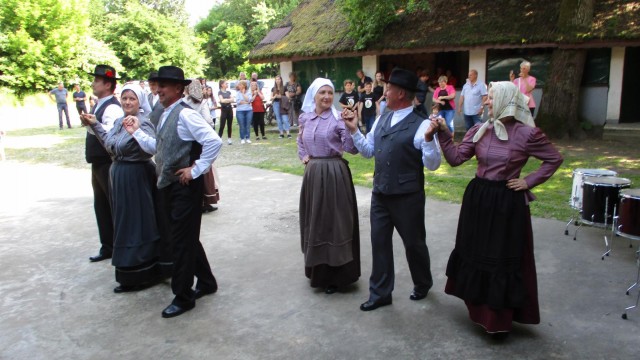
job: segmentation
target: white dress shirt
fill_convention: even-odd
[[[424,135],[430,125],[430,121],[423,121],[416,132],[413,141],[415,149],[422,151],[422,160],[425,167],[430,170],[436,170],[439,168],[441,161],[440,147],[436,136],[429,142],[425,141]],[[375,130],[382,116],[378,116],[373,125],[370,132],[365,136],[361,133],[359,129],[352,136],[355,145],[364,158],[370,158],[374,156],[374,138]],[[393,112],[391,122],[391,127],[396,125],[410,114],[413,110],[413,105]]]
[[[110,104],[105,110],[102,116],[102,126],[107,133],[113,128],[115,120],[119,118],[124,117],[124,113],[121,107],[115,104]],[[100,109],[105,102],[113,97],[112,95],[99,99],[95,108],[94,114]],[[90,126],[87,126],[86,129],[90,134],[95,135],[95,134]]]
[[[191,175],[194,179],[206,172],[218,156],[222,146],[222,141],[218,135],[204,119],[196,111],[186,108],[180,112],[177,127],[178,136],[184,141],[196,141],[202,145],[202,152],[199,159],[195,161],[194,167],[191,171]],[[144,151],[151,154],[156,154],[156,139],[146,134],[140,128],[133,133],[134,137],[138,142]],[[160,118],[159,124],[156,133],[159,132],[170,113],[181,100],[180,99],[165,109]]]

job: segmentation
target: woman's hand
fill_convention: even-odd
[[[303,160],[301,160],[304,165],[305,165],[309,162],[310,158],[309,155],[305,155],[302,159]]]
[[[138,119],[136,116],[130,115],[123,119],[123,125],[125,129],[129,134],[133,134],[136,130],[140,128],[140,124]]]
[[[80,118],[81,121],[83,126],[89,126],[97,123],[97,121],[96,116],[92,114],[84,113]]]
[[[521,179],[517,178],[515,179],[511,179],[507,181],[507,187],[512,190],[517,191],[521,191],[526,190],[528,189],[528,185],[524,179]]]
[[[345,108],[342,112],[342,118],[345,123],[346,128],[352,133],[352,134],[356,132],[357,128],[358,120],[355,112],[349,108]]]
[[[424,135],[425,141],[430,143],[433,139],[434,134],[438,132],[440,126],[437,119],[432,119],[429,126]]]

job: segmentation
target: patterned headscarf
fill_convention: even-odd
[[[131,83],[124,86],[121,92],[121,94],[128,90],[132,91],[138,99],[140,107],[144,115],[149,116],[151,109],[147,96],[144,95],[144,91],[142,89],[138,84]]]
[[[302,112],[314,112],[316,108],[315,96],[319,90],[322,86],[329,86],[335,91],[334,86],[330,80],[325,78],[316,78],[307,90],[302,107]],[[338,119],[338,112],[332,104],[331,109],[332,113],[335,118]]]
[[[535,127],[534,121],[528,106],[529,98],[520,92],[516,85],[508,81],[502,81],[500,82],[491,82],[489,86],[489,93],[493,100],[493,117],[482,125],[473,138],[474,143],[478,141],[485,133],[489,125],[493,124],[495,133],[498,138],[503,141],[508,140],[508,136],[505,125],[499,120],[506,117],[512,116],[517,120],[528,126]]]
[[[192,80],[191,82],[186,88],[188,95],[200,102],[203,100],[203,95],[202,86],[199,81],[195,80]]]

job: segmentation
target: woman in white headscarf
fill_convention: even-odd
[[[305,167],[301,191],[299,212],[302,250],[305,262],[305,274],[311,281],[311,287],[324,289],[326,294],[331,294],[344,287],[357,281],[360,276],[359,232],[356,197],[348,162],[341,157],[344,151],[354,154],[358,152],[340,114],[333,105],[334,87],[330,80],[318,77],[311,85],[306,93],[302,108],[303,113],[299,116],[298,155]]]
[[[170,269],[158,262],[158,250],[161,245],[155,214],[155,202],[156,180],[155,165],[152,160],[152,155],[144,151],[135,139],[126,129],[125,125],[133,118],[137,118],[140,124],[140,129],[150,136],[155,138],[155,129],[148,119],[151,109],[141,87],[136,84],[124,85],[120,99],[125,116],[115,121],[113,128],[107,132],[93,117],[82,121],[92,128],[98,139],[110,155],[113,162],[111,166],[109,180],[114,228],[114,246],[112,262],[116,269],[115,273],[116,281],[121,284],[113,289],[117,293],[143,289],[156,283],[160,279],[170,274]]]
[[[487,102],[490,120],[482,124],[477,124],[467,132],[462,142],[454,145],[450,131],[443,120],[437,120],[439,127],[438,139],[447,162],[452,166],[457,166],[476,156],[478,163],[476,176],[468,185],[463,198],[458,225],[455,247],[450,256],[446,272],[448,280],[444,291],[465,301],[471,320],[483,326],[487,332],[503,336],[511,330],[512,321],[528,324],[536,324],[540,322],[529,202],[535,199],[529,190],[549,179],[562,163],[563,158],[540,129],[536,128],[527,105],[529,99],[519,92],[516,86],[509,82],[491,83]],[[538,169],[521,178],[521,171],[531,156],[543,161]]]

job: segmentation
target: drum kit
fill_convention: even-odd
[[[621,236],[631,240],[640,241],[640,189],[629,189],[632,183],[629,179],[617,177],[617,172],[603,169],[590,169],[578,168],[573,171],[572,191],[569,205],[578,212],[570,219],[565,228],[565,235],[569,234],[569,224],[574,223],[577,227],[573,236],[576,241],[578,231],[583,224],[604,229],[605,251],[602,255],[602,260],[611,253],[611,247],[607,235],[610,230],[612,236]],[[638,269],[635,282],[626,290],[627,296],[633,288],[637,287],[640,280],[640,249],[636,253]],[[622,318],[627,320],[627,311],[637,307],[640,301],[640,290],[635,305],[626,308]]]

